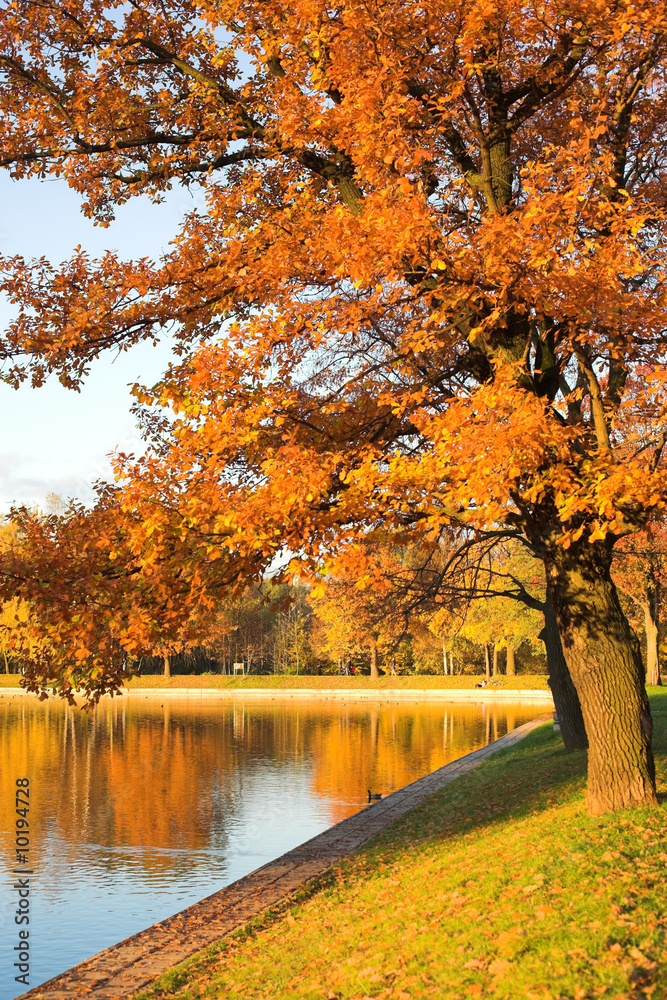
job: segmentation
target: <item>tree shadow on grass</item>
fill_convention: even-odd
[[[648,689],[650,693],[650,703],[653,716],[667,715],[667,688],[659,687],[652,687]],[[656,731],[664,738],[667,738],[667,723],[660,722],[656,727]]]

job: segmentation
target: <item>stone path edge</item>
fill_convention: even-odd
[[[61,974],[21,995],[17,1000],[77,1000],[90,997],[100,1000],[125,1000],[143,989],[158,977],[291,896],[325,874],[334,864],[353,853],[398,818],[453,781],[472,770],[493,753],[517,743],[551,716],[543,716],[521,726],[497,740],[442,767],[391,794],[242,878],[170,917],[104,950]]]

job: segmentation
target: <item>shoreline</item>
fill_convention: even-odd
[[[361,689],[339,688],[237,688],[176,688],[158,687],[154,688],[123,688],[115,697],[136,699],[162,697],[208,700],[213,699],[237,699],[247,697],[259,700],[299,700],[394,701],[453,703],[506,702],[541,705],[554,707],[550,690],[530,689],[467,688],[371,688]],[[0,701],[5,695],[38,698],[36,694],[17,687],[0,687]],[[102,701],[111,696],[103,696]]]
[[[451,703],[531,703],[552,707],[553,700],[545,675],[498,676],[482,687],[485,675],[412,675],[371,677],[366,676],[314,675],[254,675],[244,678],[213,674],[193,675],[174,675],[170,677],[159,675],[134,676],[119,690],[117,697],[170,697],[207,700],[213,697],[237,700],[247,695],[249,700],[275,700],[368,701]],[[9,695],[31,694],[20,686],[21,675],[0,675],[0,701],[5,692]],[[50,692],[49,698],[58,696]]]
[[[541,704],[553,704],[551,692],[532,689],[424,689],[359,689],[331,688],[327,689],[293,688],[274,690],[267,688],[191,689],[146,688],[142,689],[124,689],[121,695],[130,697],[180,696],[238,698],[248,695],[254,698],[283,699],[361,700],[422,701],[456,702],[463,701],[528,701]]]

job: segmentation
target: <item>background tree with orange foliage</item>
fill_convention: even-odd
[[[612,569],[614,581],[626,600],[628,615],[634,626],[644,631],[646,646],[646,672],[647,684],[661,685],[660,662],[661,605],[664,584],[667,577],[667,532],[665,524],[648,524],[642,532],[623,539],[615,549]]]
[[[427,5],[381,0],[362,5],[240,0],[138,0],[129,6],[94,0],[14,0],[0,22],[0,149],[14,177],[61,175],[81,194],[85,210],[104,225],[119,204],[140,193],[158,199],[172,184],[201,185],[205,196],[162,261],[124,262],[111,252],[94,262],[81,250],[62,266],[5,258],[2,285],[18,312],[1,344],[11,378],[30,372],[37,385],[50,371],[75,386],[99,352],[173,329],[188,353],[153,390],[137,390],[152,446],[141,460],[120,459],[115,515],[133,580],[147,574],[142,594],[170,614],[170,587],[187,606],[213,589],[257,579],[282,551],[294,553],[293,573],[334,572],[338,553],[379,528],[401,528],[419,542],[455,522],[482,529],[499,525],[524,533],[544,563],[567,663],[580,697],[590,745],[588,803],[593,812],[655,802],[650,717],[638,642],[623,613],[610,573],[612,546],[664,508],[667,491],[664,468],[667,319],[664,269],[667,100],[667,11],[664,1],[434,0]],[[79,680],[102,688],[119,680],[110,660],[79,670]],[[47,551],[28,565],[24,576],[48,575]],[[72,615],[60,606],[57,625],[73,634]]]
[[[346,552],[339,562],[336,571],[317,581],[312,598],[315,613],[321,624],[325,640],[325,651],[345,661],[352,652],[368,654],[371,678],[379,677],[379,654],[389,658],[388,668],[408,625],[409,606],[406,602],[406,591],[414,574],[406,559],[407,552],[401,550],[398,539],[387,538],[369,542],[362,541]]]

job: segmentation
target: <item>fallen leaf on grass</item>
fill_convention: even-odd
[[[485,963],[478,959],[474,958],[464,963],[463,967],[469,969],[481,968],[485,968]]]
[[[511,931],[503,931],[498,936],[495,942],[496,947],[501,954],[512,956],[518,949],[520,944],[519,933]]]
[[[493,975],[501,975],[511,968],[511,963],[505,959],[495,959],[489,964],[488,971]]]
[[[657,963],[654,962],[646,956],[636,947],[632,947],[630,950],[630,955],[637,964],[647,969],[653,969],[657,967]]]

